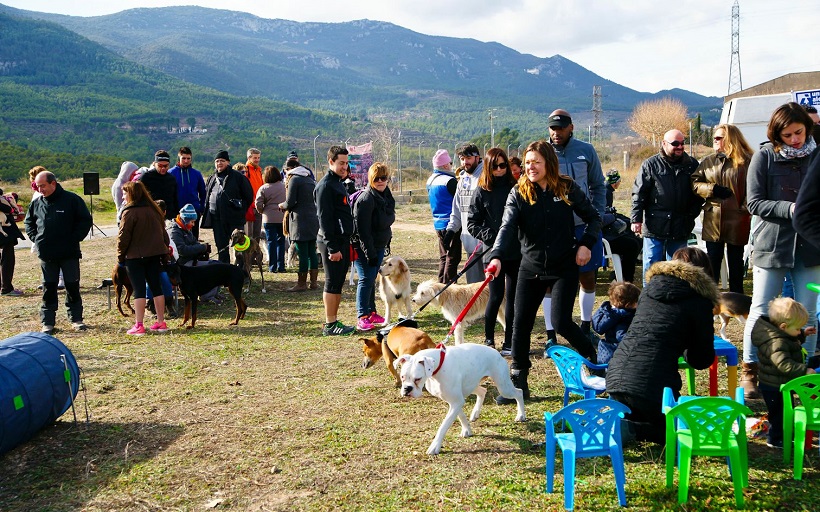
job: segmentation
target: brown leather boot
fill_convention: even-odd
[[[310,280],[309,289],[313,290],[318,288],[317,279],[318,281],[318,269],[311,269],[310,271],[309,269]]]
[[[303,291],[307,290],[307,284],[306,286],[307,278],[307,273],[298,272],[298,280],[297,284],[286,290],[289,292],[296,292]]]
[[[759,371],[758,363],[748,363],[744,362],[742,365],[742,374],[740,380],[740,385],[744,391],[744,397],[746,400],[757,399],[761,397],[758,386],[758,369]]]

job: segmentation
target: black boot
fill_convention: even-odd
[[[486,338],[484,343],[486,346],[494,348],[495,347],[494,342],[494,340],[490,338]]]
[[[529,370],[511,370],[511,374],[510,376],[514,386],[521,389],[525,399],[530,399],[530,393],[527,381]],[[516,400],[513,398],[508,398],[498,395],[495,402],[499,405],[504,405],[515,404]]]

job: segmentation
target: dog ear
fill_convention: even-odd
[[[364,345],[368,347],[372,347],[377,345],[377,341],[373,339],[361,338],[359,338],[359,341],[363,343]]]
[[[412,358],[412,356],[408,354],[404,354],[398,358],[393,362],[393,365],[394,369],[398,370],[400,366],[408,361]]]
[[[426,375],[429,379],[431,377],[434,371],[435,367],[435,362],[432,358],[428,357],[424,357],[423,360],[424,367]]]
[[[398,265],[401,272],[406,272],[410,269],[409,268],[404,260],[399,260],[399,264]]]

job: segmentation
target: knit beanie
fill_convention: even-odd
[[[446,165],[452,163],[452,161],[446,149],[439,149],[435,154],[432,160],[433,168],[442,168]]]
[[[225,150],[222,150],[218,152],[214,158],[215,160],[219,159],[223,159],[229,161],[230,161],[229,153]]]
[[[197,213],[194,207],[190,204],[187,204],[181,208],[179,212],[180,218],[184,223],[186,223],[197,220]]]

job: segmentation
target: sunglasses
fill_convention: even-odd
[[[716,136],[712,139],[716,142],[723,140],[725,138],[722,136]]]
[[[673,147],[678,147],[683,146],[686,144],[682,141],[678,141],[676,140],[674,141],[663,141],[665,142]]]
[[[378,177],[374,177],[373,180],[375,182],[385,182],[389,179],[388,178],[387,176],[376,176]]]
[[[506,164],[508,163],[503,162],[493,165],[493,169],[507,169],[508,165]]]

